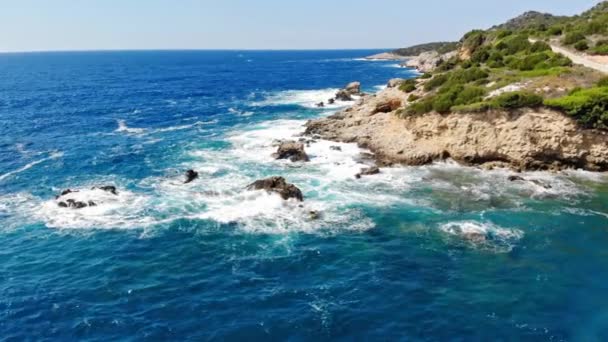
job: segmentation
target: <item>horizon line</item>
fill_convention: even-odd
[[[266,51],[344,51],[360,51],[364,50],[391,51],[398,49],[396,48],[283,48],[213,48],[136,48],[118,49],[110,48],[106,49],[102,48],[100,49],[71,49],[29,50],[0,51],[0,54],[42,53],[53,53],[76,52],[142,52],[185,51],[216,51],[218,52],[255,51],[261,52]]]

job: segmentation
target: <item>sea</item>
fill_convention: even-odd
[[[272,158],[279,140],[299,139],[307,120],[331,115],[352,102],[315,107],[351,81],[360,81],[365,92],[372,93],[382,89],[390,78],[414,78],[418,73],[390,61],[367,61],[360,58],[379,51],[126,51],[17,53],[0,54],[0,341],[179,341],[186,340],[265,341],[351,340],[360,341],[608,341],[608,174],[580,171],[522,173],[526,181],[509,182],[510,171],[464,167],[449,161],[425,166],[382,168],[380,174],[356,179],[355,174],[371,164],[366,151],[353,144],[316,140],[306,147],[311,162],[297,163]],[[305,202],[285,201],[276,194],[245,189],[254,180],[280,175],[303,191]],[[60,207],[56,196],[68,188],[76,199],[97,204],[80,209]],[[200,178],[184,185],[184,173],[193,168]],[[116,195],[98,188],[104,186],[116,186]]]

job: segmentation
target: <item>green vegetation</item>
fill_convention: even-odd
[[[548,99],[543,102],[547,106],[562,111],[570,115],[579,121],[584,127],[593,128],[608,129],[608,85],[608,81],[605,79],[600,81],[600,85],[596,87],[584,89],[578,89],[563,97],[555,99]]]
[[[430,43],[417,45],[406,48],[398,49],[392,52],[396,54],[402,56],[415,56],[425,52],[433,51],[437,51],[441,54],[449,52],[455,50],[458,46],[458,42],[436,42],[434,43]]]
[[[458,105],[452,108],[454,112],[483,112],[494,109],[495,110],[511,110],[528,107],[532,108],[540,106],[543,104],[543,98],[540,96],[535,94],[524,92],[507,92],[509,93],[504,93],[494,98],[486,100],[463,105]]]
[[[418,101],[416,100],[420,99],[420,97],[414,94],[410,94],[408,98],[408,101],[411,102]]]
[[[417,88],[417,83],[415,79],[409,79],[403,82],[402,82],[399,88],[402,92],[403,91],[407,93],[410,93],[416,90]]]
[[[529,12],[504,24],[485,31],[473,30],[464,35],[457,45],[458,53],[437,62],[437,66],[433,72],[422,75],[419,80],[401,84],[401,90],[409,92],[422,88],[424,94],[409,95],[409,106],[399,111],[400,115],[414,115],[432,112],[444,113],[455,112],[469,113],[474,112],[481,113],[491,110],[508,110],[546,106],[569,114],[585,127],[608,129],[608,77],[595,84],[598,74],[583,67],[575,66],[569,58],[552,51],[549,40],[558,40],[569,47],[586,53],[608,55],[608,0],[581,15],[572,17],[560,17],[534,12]],[[502,93],[496,96],[494,91],[515,83],[521,91]]]

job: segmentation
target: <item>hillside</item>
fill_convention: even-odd
[[[392,51],[392,53],[401,56],[409,57],[410,56],[416,56],[426,52],[435,51],[440,53],[444,53],[455,50],[458,46],[458,42],[435,42],[429,43],[416,45],[405,48],[397,49]]]
[[[530,12],[488,30],[474,30],[464,35],[457,45],[458,53],[443,57],[439,56],[436,61],[436,67],[418,80],[405,82],[401,89],[411,95],[407,104],[399,113],[402,117],[433,112],[444,113],[456,112],[467,113],[476,113],[494,110],[512,110],[525,107],[547,107],[564,112],[576,119],[583,127],[608,129],[608,80],[598,71],[578,65],[559,51],[576,58],[577,62],[584,59],[602,66],[604,62],[599,55],[608,54],[608,2],[602,2],[590,10],[574,17],[557,17],[536,12]]]

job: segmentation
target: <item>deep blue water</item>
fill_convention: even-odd
[[[581,341],[608,340],[608,176],[584,172],[528,173],[523,176],[541,182],[507,182],[508,170],[484,171],[451,164],[385,169],[377,176],[357,180],[353,177],[364,164],[357,146],[320,141],[307,148],[312,162],[302,165],[272,160],[273,141],[298,136],[305,120],[330,114],[346,103],[321,110],[313,105],[355,79],[370,93],[394,77],[412,77],[414,73],[388,62],[368,62],[356,59],[374,51],[156,52],[33,53],[0,54],[0,340],[331,340],[516,340]],[[282,175],[302,189],[306,198],[303,207],[270,194],[243,190],[248,183],[269,175]],[[54,196],[66,188],[79,190],[75,198],[95,201],[98,206],[79,210],[58,207]],[[183,184],[183,171],[192,168],[200,172],[200,178],[187,186]],[[90,188],[103,185],[118,186],[118,196]],[[310,210],[320,211],[322,219],[310,220]]]

